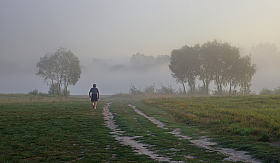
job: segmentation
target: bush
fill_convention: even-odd
[[[146,85],[143,91],[143,93],[149,94],[153,94],[156,93],[156,89],[154,84],[149,86],[147,85]]]
[[[64,88],[62,91],[63,95],[67,97],[68,96],[70,95],[70,91]]]
[[[136,85],[131,84],[129,90],[129,94],[133,95],[134,94],[141,94],[142,93],[141,88],[138,89],[134,86]]]
[[[28,93],[28,94],[33,95],[38,95],[39,93],[37,89],[35,87],[35,89],[29,92]]]
[[[149,86],[148,87],[147,84],[142,92],[141,88],[137,89],[135,85],[131,84],[129,88],[129,94],[133,95],[138,94],[144,94],[142,93],[149,94],[175,94],[177,93],[175,89],[174,89],[169,85],[170,86],[165,86],[161,84],[161,88],[160,89],[156,89],[155,85],[154,84]]]
[[[276,88],[274,90],[270,90],[266,88],[262,88],[260,92],[260,95],[280,95],[280,87]]]
[[[162,83],[161,85],[161,89],[157,89],[157,93],[162,94],[176,94],[176,90],[171,87],[171,85],[167,86],[164,86]]]
[[[259,141],[268,142],[270,139],[270,137],[268,133],[264,131],[263,131],[259,139],[258,138]]]
[[[280,87],[279,87],[275,89],[274,90],[274,94],[276,95],[280,95]]]
[[[27,93],[30,95],[39,96],[48,96],[48,94],[41,92],[39,92],[35,87],[35,89]]]
[[[273,91],[268,89],[269,88],[262,88],[260,92],[260,95],[272,95],[274,92]]]

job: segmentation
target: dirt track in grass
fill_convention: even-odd
[[[121,134],[126,131],[122,131],[118,130],[118,125],[116,125],[113,119],[114,118],[113,114],[109,111],[109,107],[111,103],[109,103],[104,107],[103,108],[103,113],[105,122],[107,127],[114,131],[110,133],[114,135],[114,136],[121,144],[126,145],[133,147],[138,154],[143,154],[147,155],[153,159],[159,161],[166,161],[170,162],[170,158],[162,157],[160,157],[156,154],[149,150],[144,147],[150,145],[139,143],[138,141],[132,140],[137,137],[133,137],[121,136]]]
[[[116,125],[113,119],[114,117],[112,113],[110,112],[109,108],[111,103],[108,103],[103,109],[103,114],[106,125],[114,132],[111,132],[114,136],[116,140],[118,140],[121,144],[126,145],[133,147],[138,154],[144,154],[157,161],[165,161],[173,163],[180,163],[185,161],[171,161],[170,162],[171,158],[165,157],[161,157],[153,152],[149,150],[145,147],[151,146],[147,144],[143,144],[137,141],[133,140],[133,139],[137,138],[137,136],[133,137],[122,136],[122,133],[126,132],[118,129],[118,125]],[[168,133],[177,137],[179,137],[179,139],[186,139],[190,141],[194,145],[203,148],[205,148],[211,151],[216,151],[228,157],[223,160],[226,161],[231,161],[238,162],[236,161],[246,162],[257,163],[261,163],[261,161],[253,158],[249,155],[246,154],[249,152],[243,151],[237,151],[233,149],[229,148],[214,148],[210,146],[218,144],[210,141],[210,138],[203,136],[196,140],[191,137],[184,135],[181,134],[180,129],[175,129],[171,132],[168,132]],[[138,114],[146,118],[159,127],[159,128],[166,129],[165,124],[159,121],[153,117],[149,117],[139,110],[134,106],[130,104],[128,105]],[[191,159],[196,158],[193,156],[188,155],[190,156],[184,156],[187,158]]]

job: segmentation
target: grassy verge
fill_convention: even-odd
[[[237,96],[235,97],[204,97],[182,98],[170,98],[152,99],[144,100],[145,104],[155,108],[164,110],[166,115],[172,115],[174,122],[184,124],[190,126],[195,126],[207,131],[214,138],[214,141],[218,141],[223,147],[227,147],[250,151],[255,157],[266,160],[268,162],[280,162],[280,149],[279,145],[280,131],[280,96]]]

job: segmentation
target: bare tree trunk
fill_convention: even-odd
[[[54,87],[53,78],[52,80],[52,93],[50,94],[54,94]]]
[[[184,83],[182,82],[184,93],[186,96],[186,91]]]
[[[219,83],[218,86],[219,90],[218,88],[219,95],[222,95],[223,94],[222,89],[222,83]]]
[[[67,85],[65,85],[64,95],[67,97]]]
[[[208,97],[209,93],[209,82],[210,81],[206,80],[205,91],[205,92]]]
[[[231,93],[232,91],[232,82],[230,82],[229,95],[233,94]]]

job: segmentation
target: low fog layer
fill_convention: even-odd
[[[69,86],[70,93],[73,95],[86,95],[93,83],[96,83],[102,94],[128,93],[130,85],[132,84],[141,89],[154,84],[156,88],[160,88],[161,85],[170,86],[174,89],[178,90],[181,85],[176,83],[174,78],[172,76],[168,66],[169,64],[168,55],[155,57],[137,53],[128,57],[106,59],[90,57],[84,58],[79,58],[82,71],[80,79],[75,86]],[[35,75],[38,70],[35,63],[39,62],[39,58],[27,58],[19,60],[6,58],[6,59],[0,61],[0,93],[27,93],[35,89],[47,93],[49,88],[42,78]],[[253,64],[256,64],[257,71],[252,80],[252,91],[259,93],[262,88],[274,89],[280,86],[280,54],[275,44],[260,44],[253,47],[249,50],[241,49],[241,55],[251,55]],[[137,58],[138,55],[138,60],[133,60],[133,56]],[[141,55],[145,59],[141,60]],[[211,89],[214,89],[213,84]]]
[[[258,93],[262,88],[266,88],[272,90],[276,88],[280,87],[280,51],[276,45],[275,44],[267,43],[263,44],[263,43],[253,47],[249,52],[250,55],[251,53],[252,59],[252,63],[256,64],[257,71],[256,72],[252,79],[252,90]]]
[[[154,85],[159,88],[163,85],[167,86],[171,85],[174,89],[178,89],[178,87],[171,76],[171,72],[168,67],[169,61],[169,56],[160,56],[156,57],[148,56],[143,57],[150,59],[140,62],[133,62],[132,57],[122,58],[103,59],[99,58],[79,58],[82,71],[80,80],[73,86],[69,86],[70,94],[81,95],[87,94],[93,83],[96,83],[102,94],[128,93],[130,85],[132,84],[139,88],[143,88],[147,85]],[[28,59],[19,61],[5,60],[0,61],[1,74],[0,83],[0,93],[27,93],[35,89],[41,92],[47,93],[49,88],[44,82],[42,77],[36,76],[38,69],[35,65],[39,62],[39,58],[31,60]],[[138,53],[134,55],[145,56],[142,54]]]
[[[173,85],[175,90],[178,87],[171,76],[171,72],[168,67],[169,60],[161,60],[164,62],[156,62],[151,61],[156,58],[150,56],[151,60],[138,63],[132,62],[130,58],[101,59],[97,58],[90,59],[81,63],[82,67],[82,72],[80,81],[78,81],[77,85],[69,87],[71,92],[76,92],[79,94],[84,94],[83,90],[87,92],[94,82],[103,94],[128,93],[130,85],[132,84],[139,88],[143,88],[147,85],[155,84],[159,88],[161,84],[166,85]]]

